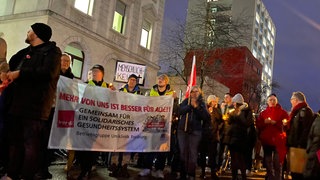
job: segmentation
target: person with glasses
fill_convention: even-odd
[[[126,160],[126,156],[127,156],[130,154],[128,153],[118,152],[120,153],[112,153],[112,156],[115,156],[118,162],[113,162],[111,165],[109,169],[111,170],[111,174],[110,172],[109,176],[114,177],[122,177],[127,178],[130,176],[127,168],[128,166],[129,161]],[[130,74],[127,79],[127,83],[122,86],[119,90],[119,91],[132,94],[141,95],[141,93],[139,85],[139,79],[140,77],[134,74]],[[123,163],[124,161],[124,165]]]
[[[256,124],[259,132],[259,138],[262,144],[264,152],[264,159],[267,171],[267,180],[282,180],[282,168],[281,168],[285,158],[286,152],[286,133],[283,128],[284,124],[282,123],[288,121],[288,115],[286,111],[282,109],[281,105],[278,102],[277,96],[274,94],[272,94],[267,97],[267,108],[261,112],[258,118]]]
[[[186,98],[180,105],[180,116],[181,118],[178,125],[178,141],[180,150],[181,170],[180,175],[180,179],[187,179],[187,175],[190,180],[195,179],[198,153],[198,148],[202,135],[202,128],[203,130],[202,124],[205,124],[205,122],[211,121],[210,115],[208,111],[205,103],[203,99],[202,92],[200,88],[194,85],[191,89],[189,98]]]
[[[305,95],[301,92],[297,91],[299,92],[293,92],[290,101],[292,105],[292,108],[289,116],[288,127],[289,127],[287,144],[289,148],[292,147],[306,149],[307,145],[308,137],[309,132],[314,119],[314,115],[312,110],[307,103]],[[292,179],[294,180],[303,179],[303,174],[301,173],[295,172],[291,172]]]

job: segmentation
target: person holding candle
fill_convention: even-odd
[[[287,150],[286,149],[286,132],[284,131],[284,127],[287,123],[288,115],[286,111],[282,109],[275,94],[272,94],[267,97],[267,108],[261,112],[256,122],[256,125],[259,133],[259,137],[263,147],[264,153],[264,159],[267,171],[267,176],[269,180],[281,180],[282,178],[281,168],[284,161]]]

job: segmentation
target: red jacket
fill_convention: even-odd
[[[256,123],[257,128],[259,133],[259,137],[262,144],[263,145],[275,146],[277,151],[279,155],[280,162],[282,163],[284,159],[286,152],[286,134],[284,130],[283,132],[283,125],[282,120],[284,119],[288,119],[289,118],[288,113],[284,110],[282,108],[278,103],[275,107],[267,107],[266,110],[262,111],[259,116]],[[264,121],[269,118],[277,122],[275,123],[277,124],[266,124]]]

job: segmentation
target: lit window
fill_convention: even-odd
[[[266,38],[264,36],[262,40],[263,41],[263,45],[266,46]]]
[[[256,12],[256,18],[255,18],[257,23],[259,24],[260,22],[260,16],[258,12]]]
[[[211,26],[215,26],[216,24],[216,19],[210,19],[211,25]]]
[[[82,12],[91,16],[92,16],[92,12],[93,8],[94,0],[75,0],[75,2],[74,7]]]
[[[252,53],[254,57],[258,58],[257,57],[257,53],[255,49],[253,49],[253,53]]]
[[[69,45],[63,50],[71,56],[71,65],[72,72],[76,78],[77,78],[81,79],[82,75],[84,60],[84,55],[83,51],[78,48],[74,46]]]
[[[113,25],[112,28],[116,31],[120,33],[123,33],[124,31],[124,25],[125,15],[126,5],[120,1],[118,0],[116,4],[116,9],[114,13]]]
[[[150,49],[151,40],[151,36],[152,32],[151,23],[147,22],[149,21],[144,20],[143,23],[141,34],[140,45],[146,48]]]

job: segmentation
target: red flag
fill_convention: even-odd
[[[191,88],[196,85],[196,58],[194,54],[193,58],[192,67],[189,81],[186,93],[185,94],[185,98],[188,98],[189,97]]]

